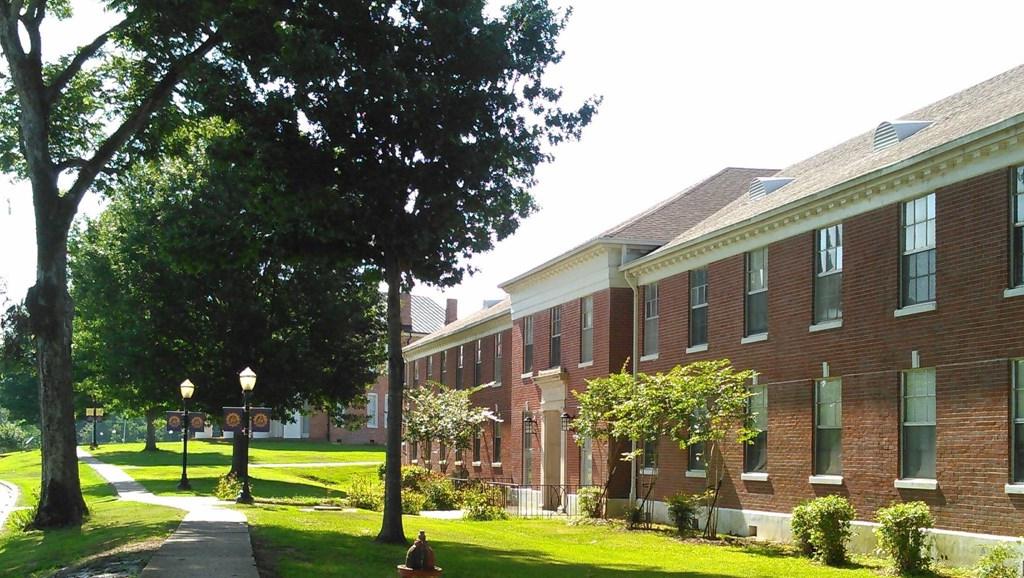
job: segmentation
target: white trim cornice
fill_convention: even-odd
[[[500,314],[477,323],[460,329],[451,333],[426,342],[418,341],[411,344],[402,351],[405,361],[409,362],[429,356],[462,344],[471,343],[478,339],[511,329],[512,323],[510,311],[506,309]],[[504,346],[509,347],[510,343]]]
[[[764,213],[639,259],[622,267],[623,272],[641,284],[647,284],[703,266],[707,264],[918,196],[989,172],[1024,162],[1024,113],[911,158],[775,208]]]

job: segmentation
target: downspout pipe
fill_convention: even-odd
[[[624,275],[627,285],[632,289],[633,299],[631,315],[632,321],[632,343],[631,366],[633,376],[635,377],[638,370],[639,336],[638,321],[639,295],[638,286],[636,278],[631,275],[629,271],[625,271]],[[630,468],[630,485],[629,502],[631,506],[636,503],[637,484],[637,467],[636,460],[632,458]],[[637,444],[637,440],[631,440],[631,451],[635,451]]]

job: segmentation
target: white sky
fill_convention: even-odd
[[[580,142],[560,146],[555,163],[541,167],[535,195],[541,210],[523,224],[515,236],[471,262],[481,271],[458,287],[442,291],[422,286],[414,291],[438,299],[458,297],[462,316],[478,309],[484,299],[502,297],[498,284],[590,238],[605,229],[726,166],[783,168],[844,140],[1024,62],[1019,30],[1024,18],[1024,2],[859,1],[855,2],[717,2],[577,0],[574,14],[560,44],[567,54],[549,79],[564,87],[567,107],[592,94],[604,95],[604,104]],[[13,297],[22,295],[34,278],[33,224],[30,199],[25,187],[0,186],[0,278],[6,279]],[[95,27],[76,25],[62,28],[61,41],[67,47],[84,42]]]

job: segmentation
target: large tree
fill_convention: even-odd
[[[67,290],[67,243],[69,229],[84,195],[104,183],[103,175],[124,164],[143,141],[141,136],[178,87],[203,60],[224,60],[257,48],[274,36],[275,10],[282,2],[191,0],[106,0],[102,5],[121,17],[118,23],[78,50],[45,63],[43,25],[47,17],[72,18],[69,0],[0,0],[0,44],[7,67],[0,86],[4,96],[0,105],[0,168],[30,181],[35,215],[37,256],[35,285],[30,289],[26,302],[36,342],[40,389],[42,444],[41,490],[34,525],[41,528],[79,524],[87,510],[81,491],[76,460],[71,357],[73,305]]]
[[[350,2],[340,1],[299,4],[276,30],[281,49],[255,79],[261,105],[294,109],[295,122],[287,124],[281,134],[302,133],[311,172],[319,171],[324,186],[289,192],[293,202],[272,207],[302,225],[285,228],[284,234],[296,248],[314,254],[348,256],[355,252],[381,272],[388,288],[389,415],[385,483],[386,495],[380,541],[404,543],[400,488],[403,371],[399,294],[417,281],[440,286],[456,285],[468,271],[467,259],[511,234],[535,206],[530,193],[537,165],[551,160],[551,146],[578,137],[596,109],[593,99],[568,112],[559,107],[562,91],[543,82],[545,70],[563,57],[555,43],[568,17],[551,9],[545,0],[516,0],[495,10],[486,9],[484,0]],[[251,107],[251,103],[238,103],[239,115]]]
[[[75,354],[90,383],[103,399],[147,417],[152,442],[152,419],[162,411],[180,406],[177,384],[187,377],[197,384],[194,407],[218,415],[222,406],[241,404],[237,372],[249,365],[260,375],[253,401],[271,406],[279,419],[305,407],[329,408],[361,399],[383,359],[383,310],[375,272],[351,263],[291,259],[269,239],[259,213],[250,209],[251,189],[278,185],[278,174],[267,174],[262,164],[244,160],[247,146],[232,127],[214,119],[186,124],[165,139],[165,153],[154,160],[138,163],[115,183],[111,202],[100,217],[74,233],[71,243],[72,294],[76,304]],[[208,148],[216,146],[232,161],[209,161]]]

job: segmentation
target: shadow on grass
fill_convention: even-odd
[[[404,560],[407,546],[378,544],[371,535],[357,536],[340,532],[298,530],[273,526],[257,526],[252,528],[254,548],[262,574],[277,576],[337,576],[390,577],[395,575],[395,566]],[[733,578],[737,575],[700,572],[677,572],[657,570],[645,565],[622,563],[601,564],[599,560],[592,564],[566,562],[539,551],[511,548],[499,543],[487,547],[461,542],[431,539],[431,544],[446,575],[453,577],[540,577],[561,578],[581,576],[599,578],[627,576],[670,576],[700,578]]]
[[[143,452],[139,451],[118,451],[98,453],[94,456],[103,462],[120,466],[134,466],[138,467],[153,466],[181,466],[182,457],[180,452],[160,449],[156,451]],[[188,462],[190,466],[217,465],[231,465],[231,456],[214,453],[195,451],[190,448]]]
[[[325,487],[312,479],[308,483],[297,481],[286,481],[262,479],[257,475],[250,473],[250,479],[253,495],[257,498],[300,498],[321,499],[345,497],[346,493],[342,489],[335,487]],[[179,478],[154,478],[148,479],[140,475],[136,480],[152,493],[160,495],[212,495],[218,483],[220,476],[227,473],[227,467],[221,472],[214,474],[189,471],[189,481],[192,488],[191,493],[178,490]]]

